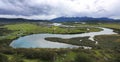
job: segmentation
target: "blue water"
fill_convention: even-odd
[[[94,41],[94,36],[99,35],[106,35],[117,34],[115,33],[114,33],[112,29],[104,28],[100,28],[104,30],[103,31],[97,32],[93,32],[78,34],[71,34],[73,35],[65,34],[67,35],[63,34],[65,35],[59,34],[35,34],[22,37],[19,38],[13,41],[10,45],[11,47],[16,48],[77,48],[82,46],[80,46],[72,45],[63,43],[53,42],[45,40],[45,38],[49,37],[53,37],[64,38],[64,39],[68,38],[83,37],[89,36],[89,39],[93,41]]]

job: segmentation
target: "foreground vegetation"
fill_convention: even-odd
[[[0,62],[120,62],[120,46],[120,34],[116,35],[105,35],[97,36],[96,35],[95,40],[99,42],[98,43],[96,46],[95,43],[87,39],[89,38],[87,37],[79,38],[81,37],[68,39],[52,38],[46,38],[47,40],[51,40],[56,42],[60,41],[59,42],[65,43],[82,46],[90,46],[94,48],[90,50],[91,49],[75,48],[71,49],[67,48],[55,49],[50,49],[44,48],[46,49],[38,48],[31,48],[27,49],[23,48],[17,48],[15,49],[9,46],[9,45],[12,41],[13,40],[19,37],[32,34],[42,33],[46,33],[69,34],[73,34],[86,32],[96,31],[100,31],[101,29],[92,28],[88,28],[91,29],[89,31],[86,29],[90,26],[99,26],[106,27],[114,29],[115,32],[119,33],[120,31],[120,24],[118,23],[102,23],[96,24],[98,23],[93,24],[93,23],[82,24],[76,23],[78,24],[72,24],[70,25],[77,26],[81,26],[81,29],[80,27],[74,28],[69,28],[54,26],[48,26],[40,25],[33,23],[20,23],[16,24],[12,24],[2,25],[0,27]],[[82,27],[85,26],[87,27]]]

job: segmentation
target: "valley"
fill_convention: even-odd
[[[13,23],[1,24],[0,27],[0,58],[3,58],[1,59],[0,60],[2,62],[2,61],[9,62],[76,62],[80,60],[80,61],[87,62],[119,62],[120,44],[120,23],[75,23],[71,22],[67,23],[60,23],[57,25],[53,23],[49,22],[39,22],[41,23],[31,22],[30,23],[26,22],[22,23],[24,22],[19,23],[17,22],[18,23]],[[49,40],[52,42],[56,42],[68,44],[72,45],[83,46],[88,46],[93,48],[89,48],[86,49],[82,47],[76,48],[41,48],[37,47],[33,48],[23,48],[25,47],[19,48],[14,48],[10,46],[10,45],[12,41],[25,36],[35,35],[38,34],[53,34],[52,37],[48,37],[44,39]],[[62,35],[74,35],[86,33],[95,32],[99,32],[103,30],[104,29],[96,28],[97,27],[102,27],[111,29],[118,34],[104,35],[98,35],[94,37],[94,40],[98,42],[98,44],[95,44],[96,42],[89,40],[89,36],[81,37],[78,36],[70,38],[64,39],[64,37],[62,36],[63,38],[56,37],[56,36],[54,37],[55,34]],[[25,40],[20,40],[24,43],[20,45],[26,44],[24,45],[30,45],[28,44],[30,43],[24,44]],[[32,36],[33,41],[31,42],[35,42],[36,40],[35,38],[34,40]],[[52,45],[50,45],[46,43],[46,44],[48,47]],[[30,44],[32,46],[33,43]],[[58,46],[60,45],[56,45],[56,47]],[[82,59],[78,59],[78,58],[82,58]],[[81,60],[83,59],[87,59],[85,60]],[[40,37],[41,38],[45,36]],[[36,38],[38,37],[34,37]],[[39,46],[39,43],[38,44]],[[90,61],[87,61],[88,60]]]

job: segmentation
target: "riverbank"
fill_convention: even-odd
[[[65,42],[61,43],[57,43],[60,41],[58,39],[58,42],[52,42],[48,40],[45,40],[45,38],[46,38],[50,37],[48,38],[53,37],[66,39],[78,37],[87,37],[88,36],[89,37],[88,40],[95,42],[94,39],[95,36],[100,35],[108,35],[117,34],[115,33],[114,33],[112,29],[104,28],[100,28],[104,30],[103,31],[97,32],[92,32],[79,34],[69,35],[65,34],[67,35],[63,34],[65,35],[59,34],[36,34],[23,37],[21,37],[18,39],[13,41],[10,45],[11,46],[14,48],[77,48],[83,46],[84,48],[89,47],[91,46],[89,46],[81,45],[77,46],[73,44],[73,45],[68,44],[66,43],[65,45]],[[50,38],[53,39],[54,41],[54,38]]]
[[[51,49],[47,48],[26,48],[28,49],[24,48],[12,48],[8,45],[14,40],[12,39],[16,39],[16,37],[19,37],[23,35],[23,36],[26,35],[30,35],[26,32],[21,35],[15,35],[18,33],[11,34],[13,35],[8,34],[6,34],[10,36],[7,36],[3,39],[4,38],[0,39],[0,58],[5,61],[8,62],[22,62],[20,61],[25,62],[76,62],[77,58],[85,58],[87,60],[94,62],[120,62],[119,60],[120,54],[119,56],[120,47],[119,49],[120,42],[119,44],[120,40],[120,36],[119,34],[115,35],[104,35],[95,37],[95,40],[99,42],[99,44],[97,45],[92,49],[91,50],[89,49],[86,50],[82,48],[75,48],[71,49],[67,48],[56,49],[56,48]],[[116,23],[112,23],[108,24],[109,23],[106,23],[102,24],[98,24],[102,26],[100,27],[103,27],[102,25],[107,25],[105,26],[104,27],[114,28],[118,29],[117,31],[119,31],[119,27],[120,24]],[[93,24],[89,25],[87,24],[85,25],[92,26],[96,26]],[[21,34],[21,32],[23,32],[18,30],[18,31],[15,30],[14,32],[18,32],[19,31]],[[72,40],[76,41],[78,39],[74,39]],[[18,27],[16,27],[19,29],[22,29]],[[97,26],[98,26],[97,22],[96,25]],[[81,39],[80,37],[78,40]],[[81,24],[78,25],[81,26]],[[27,25],[26,27],[28,27]],[[117,30],[113,30],[115,31]]]

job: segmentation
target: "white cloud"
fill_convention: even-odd
[[[0,17],[19,17],[28,18],[28,17],[32,19],[51,19],[57,17],[65,16],[70,17],[72,16],[77,17],[87,16],[92,17],[109,17],[116,18],[120,17],[120,8],[119,10],[120,4],[119,6],[120,0],[11,0],[13,1],[7,0],[0,0],[0,15],[1,13]],[[10,16],[11,15],[13,16]]]

